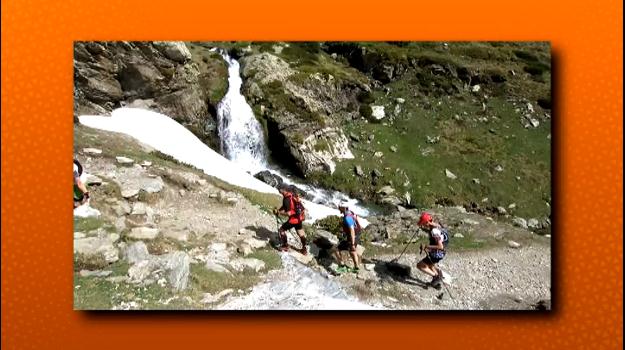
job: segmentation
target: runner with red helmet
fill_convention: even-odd
[[[284,185],[279,188],[279,192],[283,195],[283,202],[282,207],[278,209],[274,209],[274,214],[279,215],[288,216],[288,220],[279,228],[279,233],[282,244],[280,250],[285,251],[289,251],[287,236],[286,232],[294,227],[301,241],[302,245],[299,253],[306,255],[307,252],[305,232],[303,229],[303,222],[305,218],[305,209],[299,197],[296,192],[296,190],[286,185]]]
[[[446,229],[442,227],[439,223],[434,222],[432,215],[424,211],[419,218],[418,226],[427,232],[429,236],[429,244],[422,247],[427,256],[417,263],[417,268],[421,271],[432,277],[431,285],[438,289],[441,289],[442,271],[437,267],[437,263],[441,261],[445,255],[445,249],[449,239],[449,235]]]

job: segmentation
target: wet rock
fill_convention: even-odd
[[[254,177],[270,185],[271,186],[276,188],[283,184],[283,180],[280,176],[273,174],[267,170],[263,171],[262,171],[255,174]]]

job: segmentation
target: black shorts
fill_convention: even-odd
[[[352,244],[350,239],[345,239],[341,241],[340,241],[337,247],[338,250],[340,251],[351,250],[355,250],[356,246],[352,248]],[[360,234],[357,234],[355,238],[356,245],[357,247],[359,243],[360,245]]]
[[[439,258],[435,256],[427,254],[429,255],[427,256],[421,260],[421,262],[427,265],[432,265],[436,264],[441,261],[444,257],[444,256]]]
[[[292,228],[296,228],[294,229],[299,230],[303,229],[303,226],[301,222],[296,224],[293,224],[287,221],[281,226],[281,230],[286,231],[290,230]]]

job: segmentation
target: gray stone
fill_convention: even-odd
[[[137,196],[139,193],[139,188],[123,188],[121,192],[122,197],[128,199]]]
[[[522,228],[527,229],[528,228],[527,223],[527,222],[524,218],[516,217],[515,216],[512,221],[514,225]]]
[[[86,236],[85,233],[79,232],[74,232],[74,239],[78,239],[87,237]]]
[[[403,104],[405,101],[405,99],[401,98],[396,98],[396,102],[399,104]]]
[[[316,235],[322,238],[333,245],[337,245],[339,242],[339,240],[337,236],[327,231],[323,230],[317,230],[316,233]]]
[[[510,209],[515,209],[516,207],[516,203],[512,203],[507,207]]]
[[[237,252],[243,255],[243,256],[247,256],[251,254],[253,251],[252,247],[248,244],[244,242],[240,244],[239,245],[237,248]]]
[[[224,273],[231,274],[229,270],[227,268],[220,264],[212,260],[210,260],[206,262],[205,267],[207,270],[219,273]]]
[[[261,260],[253,258],[238,258],[231,261],[230,264],[234,269],[238,271],[242,271],[245,269],[250,269],[257,272],[265,268],[265,263]]]
[[[98,155],[102,154],[102,150],[101,149],[93,148],[83,148],[83,153],[90,155]]]
[[[510,240],[508,242],[508,246],[512,248],[517,249],[521,247],[521,244],[517,242]]]
[[[143,167],[150,167],[152,164],[152,162],[148,161],[143,161],[143,162],[139,164]]]
[[[384,106],[380,106],[372,105],[371,108],[371,116],[376,120],[380,120],[386,117],[385,116]]]
[[[140,261],[144,260],[148,260],[150,257],[147,247],[144,242],[138,241],[131,244],[125,249],[124,254],[125,258],[130,264],[134,264]]]
[[[464,234],[463,236],[461,233],[457,233],[452,237],[457,238],[464,238]]]
[[[385,186],[376,192],[379,194],[385,195],[389,195],[395,192],[395,190],[390,186]]]
[[[498,214],[503,215],[507,214],[507,210],[503,207],[499,206],[498,208],[497,206],[497,210]]]
[[[184,42],[180,41],[156,41],[152,44],[168,58],[174,61],[181,63],[191,60],[192,56],[189,50],[186,46]]]
[[[165,255],[159,256],[161,267],[167,271],[167,280],[172,287],[177,290],[183,290],[187,287],[190,268],[190,256],[186,253],[181,251],[177,251]]]
[[[498,165],[495,167],[495,171],[500,172],[501,172],[505,169],[500,165]]]
[[[141,202],[135,202],[132,207],[132,209],[130,213],[132,215],[147,215],[148,211],[148,207],[145,203]]]
[[[91,256],[102,255],[107,263],[111,263],[117,261],[119,258],[119,253],[117,249],[113,246],[113,242],[107,237],[86,237],[84,238],[74,239],[74,253],[82,254],[88,257]]]
[[[143,227],[134,227],[128,234],[129,237],[134,239],[141,240],[151,240],[155,238],[159,234],[159,230],[155,228]]]
[[[98,186],[102,184],[104,182],[100,178],[94,175],[90,174],[86,174],[84,182],[85,183],[90,186]]]
[[[170,230],[163,232],[163,236],[166,237],[174,239],[178,241],[184,242],[188,241],[189,237],[189,231],[187,230],[177,231],[179,230],[173,231],[168,231]]]
[[[255,238],[248,238],[244,240],[245,243],[249,245],[254,249],[259,249],[263,248],[267,246],[268,242],[264,240],[260,240]]]
[[[373,177],[381,177],[383,176],[381,172],[377,169],[373,169],[375,170],[372,170],[371,175]]]
[[[462,223],[468,225],[479,225],[479,221],[467,218],[461,220]]]
[[[538,219],[534,218],[529,218],[531,219],[527,220],[527,227],[531,229],[535,229],[540,227],[540,225]]]
[[[481,179],[475,178],[472,179],[473,183],[480,185],[479,184],[481,183],[480,180]]]
[[[392,152],[397,152],[397,150],[398,150],[396,146],[391,146],[390,149]]]
[[[374,156],[378,158],[384,157],[383,156],[383,152],[379,151],[378,151],[374,153]]]
[[[364,173],[361,166],[357,165],[359,166],[355,166],[354,169],[355,174],[360,177],[364,176]]]
[[[133,164],[134,162],[134,160],[130,158],[122,156],[117,156],[116,159],[117,163],[121,165],[125,165],[128,166]]]

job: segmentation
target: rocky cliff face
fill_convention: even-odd
[[[75,82],[74,101],[74,115],[87,114],[105,114],[116,108],[123,106],[151,109],[168,115],[185,125],[199,137],[209,144],[213,144],[215,139],[214,110],[226,90],[227,78],[227,70],[225,64],[218,55],[213,55],[206,49],[190,44],[191,51],[184,42],[77,42],[74,47],[74,74]]]
[[[244,82],[244,93],[260,117],[264,120],[269,140],[269,146],[276,160],[290,167],[297,172],[305,176],[314,171],[333,173],[337,160],[354,158],[348,146],[348,140],[339,125],[343,121],[359,117],[357,96],[364,91],[368,91],[367,78],[357,74],[355,79],[348,79],[321,71],[310,73],[272,53],[263,52],[246,56],[241,59]]]

